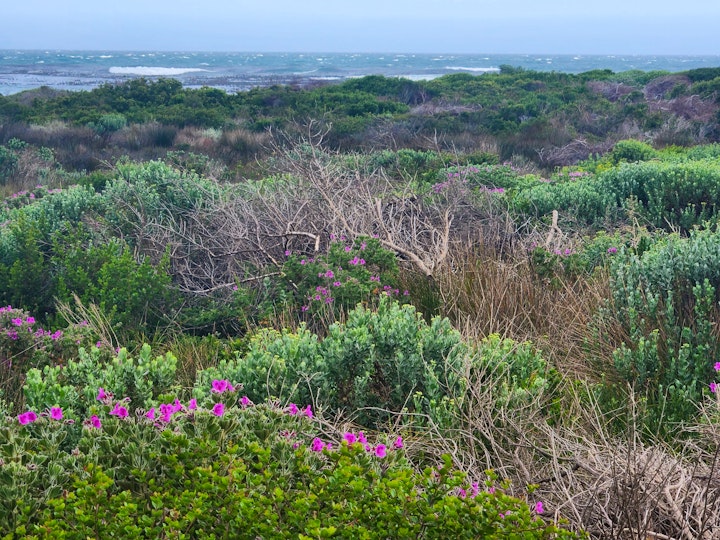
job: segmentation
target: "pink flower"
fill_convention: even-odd
[[[60,407],[51,407],[50,412],[50,418],[54,420],[62,420],[63,416],[62,408]]]
[[[99,387],[97,397],[96,399],[98,400],[102,400],[108,397],[103,387]]]
[[[245,408],[251,405],[252,405],[252,401],[246,396],[244,396],[240,399],[240,403],[243,408]]]
[[[540,501],[539,501],[535,503],[533,510],[538,514],[542,514],[544,510],[543,503]]]
[[[117,403],[109,414],[117,416],[121,418],[126,418],[128,415],[128,409],[120,405],[120,403]]]
[[[193,398],[189,401],[188,408],[190,410],[196,410],[197,408],[197,400],[194,398]]]
[[[720,372],[720,362],[716,362],[714,365],[714,370]]]
[[[100,420],[97,415],[92,415],[90,419],[89,418],[90,423],[94,428],[99,429],[100,429],[102,425]]]
[[[296,404],[292,403],[290,403],[290,404],[288,407],[288,413],[291,415],[297,415],[299,411],[299,410]]]
[[[218,380],[216,379],[212,381],[212,391],[218,393],[222,393],[226,391],[233,391],[232,385],[226,380]]]
[[[718,386],[715,382],[711,382],[709,386],[712,393],[716,393],[718,388]]]
[[[325,443],[321,442],[323,441],[317,437],[313,439],[311,446],[311,450],[315,452],[321,452],[325,447]]]
[[[179,400],[179,399],[176,398],[173,405],[172,410],[173,413],[178,412],[182,410],[183,406]]]
[[[148,419],[153,420],[155,419],[155,408],[153,407],[147,411],[145,415]]]
[[[17,418],[21,425],[25,425],[33,422],[37,420],[37,414],[31,410],[29,410],[24,413],[19,414]]]
[[[380,458],[384,458],[386,455],[386,445],[382,444],[378,444],[374,449],[376,457]]]
[[[343,439],[350,445],[354,444],[357,440],[356,436],[352,433],[351,432],[347,432],[343,435]]]
[[[212,413],[216,416],[220,417],[223,416],[225,407],[223,403],[216,403],[212,409]]]
[[[617,253],[618,250],[617,247],[611,247],[607,249],[607,253],[609,254],[613,254]]]
[[[396,440],[394,441],[393,446],[396,450],[397,449],[403,448],[404,444],[403,445],[403,440],[401,436],[398,436]]]
[[[479,494],[479,486],[478,482],[473,482],[471,485],[471,497],[474,498]]]
[[[11,319],[12,324],[16,326],[20,326],[24,323],[23,322],[22,318],[15,318]]]
[[[360,431],[357,436],[357,440],[361,443],[363,444],[367,444],[367,441],[363,431]]]
[[[312,405],[307,405],[307,406],[304,410],[304,414],[309,418],[313,418],[313,412],[311,406]]]
[[[34,317],[30,316],[28,316],[25,320],[26,323],[30,325],[34,324],[35,322],[35,321]]]

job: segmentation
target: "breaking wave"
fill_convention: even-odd
[[[188,73],[209,71],[208,70],[199,68],[182,68],[160,67],[137,66],[135,67],[122,67],[114,66],[109,68],[109,72],[113,74],[126,75],[155,76],[175,76]]]

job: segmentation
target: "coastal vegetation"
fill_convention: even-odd
[[[504,66],[499,74],[447,76],[425,82],[369,76],[316,87],[275,86],[231,95],[215,89],[185,90],[178,81],[139,79],[86,92],[32,91],[0,98],[0,476],[0,529],[4,538],[169,537],[326,538],[716,538],[720,533],[720,143],[720,68],[677,73],[596,71],[577,75],[535,72]]]

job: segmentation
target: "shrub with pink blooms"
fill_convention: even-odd
[[[315,253],[308,250],[286,251],[287,260],[283,266],[282,286],[288,290],[293,291],[296,308],[302,320],[312,321],[315,316],[330,315],[331,322],[340,311],[351,309],[361,302],[367,302],[383,293],[401,297],[403,292],[398,287],[398,264],[394,252],[384,249],[377,238],[361,237],[353,239],[340,235],[331,234],[327,253]]]
[[[79,418],[93,412],[103,398],[98,396],[99,388],[109,395],[128,397],[135,407],[148,408],[174,396],[177,390],[175,379],[177,360],[171,352],[161,355],[154,355],[150,346],[146,344],[133,356],[123,347],[114,354],[110,355],[104,346],[78,349],[78,359],[70,359],[65,366],[47,366],[42,370],[34,368],[28,371],[23,389],[27,406],[39,410],[53,406],[61,406],[71,418]]]
[[[155,538],[170,536],[209,537],[218,533],[235,538],[537,538],[581,538],[562,526],[544,521],[542,503],[513,497],[492,477],[471,480],[456,470],[447,455],[437,467],[416,472],[405,459],[402,437],[366,436],[363,432],[347,433],[335,440],[323,433],[305,406],[281,407],[276,404],[256,405],[231,399],[231,393],[223,392],[228,403],[218,402],[210,409],[177,400],[141,415],[127,400],[102,390],[100,411],[81,422],[64,422],[57,407],[38,415],[34,410],[0,422],[0,485],[0,532],[11,538],[40,536],[50,538],[122,537]],[[69,436],[74,442],[69,448],[64,442]]]
[[[6,396],[9,400],[17,400],[25,372],[31,368],[63,363],[77,353],[78,343],[87,344],[91,336],[87,328],[77,325],[72,325],[60,330],[45,329],[32,315],[25,310],[7,305],[0,307],[0,397]]]

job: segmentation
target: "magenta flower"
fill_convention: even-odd
[[[240,399],[240,403],[243,408],[247,408],[248,406],[252,405],[252,401],[246,396],[244,396]]]
[[[109,414],[117,416],[121,418],[125,418],[128,416],[128,412],[127,408],[120,405],[120,403],[117,403]]]
[[[313,412],[311,406],[312,405],[307,405],[307,406],[304,410],[304,414],[309,418],[313,418]]]
[[[357,440],[361,443],[363,444],[367,444],[367,441],[363,431],[360,431],[357,436]]]
[[[11,319],[12,324],[16,326],[20,326],[24,323],[23,322],[22,318],[15,318]]]
[[[149,409],[145,415],[148,419],[153,420],[155,419],[155,408],[153,407],[150,409]]]
[[[159,408],[160,408],[160,412],[162,416],[161,420],[164,422],[170,422],[172,415],[176,412],[175,407],[171,404],[161,404]]]
[[[36,322],[33,316],[28,316],[25,320],[26,323],[30,325],[34,324]]]
[[[716,393],[718,388],[718,387],[717,383],[713,382],[712,382],[709,384],[710,390],[712,393]]]
[[[716,362],[714,365],[714,370],[720,372],[720,362]]]
[[[179,399],[176,398],[173,405],[172,410],[173,413],[178,412],[182,410],[183,406],[179,400]]]
[[[292,403],[290,403],[290,404],[288,407],[288,413],[291,415],[297,415],[299,412],[299,410],[296,404]]]
[[[103,387],[99,387],[98,391],[97,400],[102,400],[108,397]]]
[[[380,458],[384,458],[386,455],[386,445],[382,444],[378,444],[375,448],[374,450],[376,457]]]
[[[311,446],[311,450],[315,452],[321,452],[325,447],[325,443],[321,442],[323,441],[317,437],[313,439]]]
[[[223,416],[225,407],[223,403],[216,403],[212,409],[212,413],[216,416],[220,417]]]
[[[61,407],[51,407],[50,412],[50,418],[54,420],[62,420],[63,416],[63,412]]]
[[[613,254],[617,253],[618,250],[617,247],[611,247],[607,249],[607,253],[609,254]]]
[[[37,415],[33,410],[29,410],[24,413],[19,414],[17,418],[21,425],[25,425],[33,422],[37,420]]]
[[[226,380],[218,380],[216,379],[212,381],[212,391],[218,393],[223,393],[226,391],[233,391],[234,389],[230,382]]]
[[[190,410],[196,410],[197,408],[197,400],[194,398],[193,398],[189,401],[188,408]]]
[[[539,502],[536,502],[533,509],[534,509],[535,513],[540,514],[542,514],[544,511],[543,503],[541,501],[537,501]]]
[[[473,482],[471,485],[471,498],[475,498],[479,493],[479,486],[478,482]]]
[[[396,440],[394,441],[393,446],[396,450],[397,449],[403,448],[404,444],[403,441],[402,436],[398,436]]]
[[[100,429],[102,425],[100,420],[97,415],[92,415],[89,421],[92,426],[97,429]]]
[[[356,435],[350,432],[346,432],[343,436],[343,439],[350,445],[354,444],[357,440]]]

